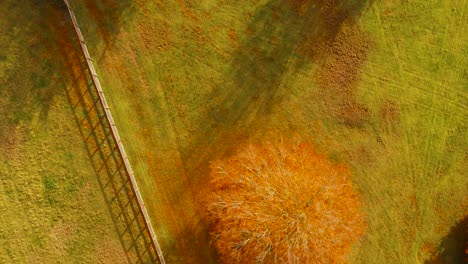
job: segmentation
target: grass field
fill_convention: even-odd
[[[333,4],[315,7],[306,1],[281,0],[237,1],[143,1],[84,0],[72,2],[93,56],[114,115],[168,263],[214,263],[215,255],[209,245],[197,198],[203,194],[210,160],[229,155],[232,149],[244,142],[255,142],[279,133],[286,136],[290,133],[315,142],[322,151],[338,162],[347,164],[353,172],[353,180],[362,196],[368,227],[366,234],[353,250],[352,263],[423,263],[436,253],[440,242],[467,213],[467,126],[467,38],[465,1],[432,0],[398,1],[378,0],[365,4],[358,1],[319,1]],[[49,109],[47,120],[56,120],[55,133],[79,140],[71,122],[67,132],[61,132],[70,114],[58,91],[52,98],[44,90],[29,100],[18,100],[22,95],[8,94],[0,99],[0,113],[7,113],[8,108],[25,109],[29,112],[12,111],[3,119],[20,123],[1,127],[30,129],[36,133],[27,142],[37,148],[19,152],[29,165],[28,152],[36,164],[57,164],[47,168],[54,174],[72,167],[87,175],[90,186],[94,186],[91,170],[84,166],[86,158],[81,146],[62,147],[44,123],[44,109]],[[39,63],[25,64],[28,72],[15,75],[15,81],[3,81],[7,67],[18,67],[19,57],[10,58],[2,54],[2,85],[23,85],[26,94],[32,97],[36,91],[27,81],[37,84],[52,82],[46,75],[56,73],[52,68],[41,71]],[[43,172],[36,168],[39,188],[59,190],[74,178],[51,184]],[[101,211],[87,227],[112,232],[102,205]],[[19,45],[34,28],[25,17],[23,28],[7,35]],[[43,62],[39,52],[32,54],[18,46],[9,45],[10,53]],[[77,237],[76,243],[90,247],[97,237]],[[94,188],[89,199],[100,200],[98,189]],[[65,160],[65,150],[73,154],[74,164]],[[50,148],[52,154],[40,155],[44,162],[37,160],[37,154]],[[456,256],[445,255],[447,263],[456,263]],[[2,28],[14,28],[0,18]],[[49,108],[41,106],[49,100],[55,103]],[[34,10],[27,9],[31,17],[39,17]],[[86,217],[88,211],[82,207],[80,217]],[[78,203],[82,206],[96,206],[96,203]],[[46,205],[38,204],[37,211],[45,210]],[[6,159],[8,164],[16,162],[14,157]],[[16,167],[17,174],[28,174],[22,170]],[[74,223],[83,224],[79,219],[73,218]],[[73,209],[62,213],[73,215]],[[21,76],[37,76],[30,80]],[[45,144],[48,137],[54,144]],[[2,163],[1,168],[13,168]],[[27,248],[23,243],[17,250]],[[27,168],[34,171],[34,163]]]
[[[60,42],[57,38],[69,39],[66,34],[57,36],[53,28],[67,28],[69,24],[54,12],[55,8],[45,1],[15,1],[6,0],[1,2],[0,13],[0,103],[0,263],[125,263],[126,258],[88,157],[65,92],[70,83],[63,71],[62,61],[56,52]]]
[[[376,1],[351,22],[344,22],[334,39],[331,50],[314,48],[315,40],[321,30],[315,23],[311,9],[302,18],[296,15],[286,1],[229,2],[203,1],[199,2],[177,1],[171,4],[160,2],[110,8],[102,0],[99,5],[83,4],[80,19],[85,22],[99,16],[105,18],[89,24],[85,34],[94,40],[94,52],[101,57],[100,70],[134,163],[145,186],[146,197],[152,209],[168,257],[206,258],[200,255],[202,243],[194,247],[191,236],[198,233],[198,217],[192,201],[207,175],[206,162],[213,158],[228,154],[230,148],[244,141],[252,140],[270,129],[301,131],[302,136],[313,140],[335,159],[352,167],[357,185],[363,196],[369,225],[367,234],[354,251],[353,263],[421,263],[437,250],[439,241],[465,213],[467,181],[466,174],[466,72],[466,30],[463,26],[466,6],[464,2],[434,1]],[[114,15],[106,15],[109,9],[115,10]]]

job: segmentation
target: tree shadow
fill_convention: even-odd
[[[164,241],[165,245],[164,248],[166,252],[186,252],[183,250],[192,249],[197,249],[199,250],[197,255],[191,254],[168,254],[164,256],[167,263],[191,263],[195,264],[202,263],[204,264],[217,263],[217,260],[213,257],[216,255],[213,248],[210,247],[208,251],[206,250],[209,239],[209,235],[206,231],[206,225],[200,217],[194,217],[190,219],[186,219],[188,225],[182,228],[175,233],[171,234],[175,238],[168,241]]]
[[[47,120],[50,108],[56,96],[62,92],[65,84],[58,70],[61,66],[51,53],[55,50],[59,49],[62,36],[55,35],[58,31],[62,31],[66,17],[58,11],[61,7],[57,2],[37,1],[20,1],[13,3],[5,3],[5,8],[12,10],[19,8],[29,8],[41,14],[40,16],[33,16],[30,21],[25,22],[20,25],[13,19],[3,21],[8,30],[1,34],[5,37],[12,40],[0,43],[0,58],[7,60],[11,56],[17,57],[14,66],[4,72],[5,77],[0,79],[0,96],[6,99],[0,107],[3,111],[6,127],[2,125],[0,129],[23,122],[29,123],[37,112],[41,121]],[[9,52],[9,45],[14,45],[20,43],[19,48]]]
[[[460,221],[454,226],[450,230],[449,234],[442,239],[437,250],[432,259],[425,261],[425,264],[457,264],[468,263],[468,243],[468,216]]]
[[[134,1],[128,0],[84,0],[75,4],[82,4],[86,10],[96,27],[96,32],[98,36],[103,42],[107,50],[115,40],[115,36],[119,33],[123,25],[125,17],[130,17],[135,10],[134,7]],[[80,21],[82,26],[86,26],[86,21]]]
[[[207,175],[208,163],[214,158],[219,158],[232,152],[232,148],[247,140],[250,134],[264,132],[263,124],[259,120],[271,114],[272,106],[278,104],[282,99],[283,95],[288,93],[287,88],[283,84],[284,80],[307,65],[326,59],[330,55],[322,47],[330,44],[336,37],[344,23],[353,23],[373,1],[356,1],[334,0],[309,1],[304,0],[270,0],[264,5],[258,8],[247,28],[248,35],[241,42],[237,50],[234,54],[224,86],[215,87],[207,99],[211,104],[208,114],[200,119],[199,126],[191,145],[183,155],[187,171],[192,175],[199,174]],[[206,177],[195,177],[190,178],[203,181]],[[304,47],[308,47],[308,55],[303,52]]]

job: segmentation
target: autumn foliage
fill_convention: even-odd
[[[207,200],[208,216],[211,226],[211,240],[218,253],[222,263],[346,263],[346,256],[351,246],[364,232],[365,224],[360,208],[359,196],[353,189],[347,168],[334,164],[323,155],[317,154],[311,144],[268,143],[260,145],[251,145],[241,149],[229,159],[212,162],[211,183],[213,189]]]

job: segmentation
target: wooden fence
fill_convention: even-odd
[[[149,232],[149,236],[151,237],[151,246],[157,254],[157,259],[161,264],[165,264],[164,256],[158,242],[157,237],[151,223],[151,221],[139,190],[138,185],[135,179],[134,174],[125,151],[120,137],[111,113],[103,91],[93,64],[93,61],[90,55],[73,10],[68,0],[64,0],[66,5],[77,37],[88,69],[91,75],[93,86],[97,94],[100,106],[103,110],[105,119],[109,127],[114,143],[117,147],[118,155],[123,163],[123,168],[125,169],[125,173],[132,188],[131,188],[133,195],[136,199],[140,213],[142,214],[145,226],[145,231]]]

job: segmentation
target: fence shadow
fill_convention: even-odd
[[[78,85],[73,85],[66,90],[68,99],[74,114],[75,120],[78,126],[100,186],[118,232],[123,246],[131,263],[157,263],[157,255],[152,245],[151,237],[149,231],[146,227],[142,213],[138,205],[137,199],[125,170],[123,161],[118,151],[117,146],[112,136],[111,131],[106,119],[93,85],[87,73],[84,70],[82,75],[75,77],[85,79],[85,83],[78,82]]]
[[[112,135],[111,130],[92,80],[91,74],[86,66],[86,62],[80,48],[77,38],[74,34],[71,22],[68,18],[59,28],[61,39],[59,53],[63,70],[62,74],[69,85],[65,89],[66,95],[95,173],[121,242],[126,254],[129,263],[159,263],[158,256],[152,241],[151,235],[145,223],[143,213],[139,206],[136,195],[126,171],[123,160],[119,153],[117,145]],[[60,15],[67,14],[66,10],[61,6],[56,10]]]

